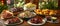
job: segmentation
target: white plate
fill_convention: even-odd
[[[21,22],[13,24],[6,24],[6,22],[3,23],[6,25],[15,25],[20,24],[24,21],[21,19],[20,20]]]
[[[42,23],[38,24],[31,23],[29,19],[28,24],[33,25],[42,25],[46,23],[46,19],[41,20],[44,21]]]

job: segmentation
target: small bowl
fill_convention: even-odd
[[[52,16],[48,16],[51,18],[47,18],[46,16],[47,22],[52,23],[59,23],[59,22],[57,18],[57,17]]]

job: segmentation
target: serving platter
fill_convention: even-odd
[[[36,24],[29,22],[32,20],[26,21],[29,23],[27,24],[34,25],[44,25],[46,23],[47,19],[45,17],[42,21],[44,22],[37,24]]]
[[[23,23],[23,20],[21,18],[19,23],[9,24],[5,24],[8,22],[4,22],[5,25],[17,25]]]

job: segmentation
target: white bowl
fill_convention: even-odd
[[[31,13],[35,15],[30,16],[32,15],[25,17],[21,17],[23,16],[18,15],[18,17],[23,18],[31,18],[37,15],[35,14],[37,13],[31,12]]]
[[[31,8],[27,8],[25,5],[23,9],[26,10],[31,11],[36,9],[36,6]]]

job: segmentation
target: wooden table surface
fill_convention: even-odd
[[[53,24],[55,23],[49,23],[47,22],[43,25],[40,26],[60,26],[60,17],[58,17],[59,23]],[[21,24],[16,26],[33,26],[29,24],[28,25],[27,21],[25,21]]]
[[[47,22],[43,25],[40,26],[60,26],[60,19],[60,15],[58,16],[57,17],[59,21],[59,23],[55,24],[53,23],[49,23]],[[24,21],[22,24],[18,25],[15,26],[33,26],[29,24],[28,25],[27,21]],[[60,10],[58,10],[58,14],[60,14]]]
[[[43,25],[40,26],[60,26],[60,23],[55,24],[51,23],[46,23]],[[26,21],[22,24],[20,25],[16,25],[19,26],[31,26],[33,25],[29,25]]]

